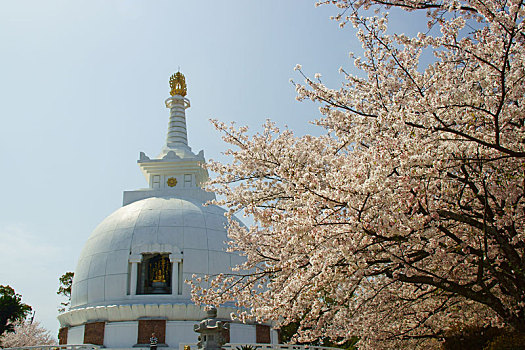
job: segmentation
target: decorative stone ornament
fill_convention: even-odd
[[[197,344],[199,349],[214,350],[219,350],[226,343],[223,333],[229,329],[229,324],[223,321],[217,320],[217,309],[213,307],[207,311],[207,318],[203,319],[200,323],[194,326],[194,331],[200,334],[198,338],[198,342]]]
[[[170,177],[167,181],[167,185],[170,187],[172,187],[176,186],[177,182],[176,178]]]
[[[171,90],[170,92],[171,96],[179,95],[184,97],[187,93],[187,88],[185,80],[185,76],[181,73],[177,72],[170,77],[170,84]]]

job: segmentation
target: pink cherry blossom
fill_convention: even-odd
[[[326,135],[300,137],[267,121],[261,133],[249,134],[247,128],[212,121],[231,148],[225,153],[233,158],[230,163],[209,162],[208,168],[219,175],[206,185],[223,199],[216,203],[228,207],[230,250],[242,254],[246,260],[229,274],[210,276],[210,286],[193,282],[193,296],[197,302],[217,304],[235,301],[239,319],[272,320],[277,327],[294,321],[301,322],[297,342],[325,337],[340,340],[359,335],[361,349],[378,349],[402,346],[409,348],[436,348],[445,331],[457,325],[508,326],[525,332],[525,21],[525,6],[522,1],[406,0],[334,0],[318,2],[334,4],[341,13],[333,18],[341,23],[352,23],[364,50],[354,62],[358,75],[339,69],[346,83],[336,90],[304,75],[305,83],[296,85],[298,99],[319,102],[322,116],[313,123],[326,130]],[[422,27],[420,35],[389,34],[387,15],[363,16],[371,6],[382,10],[386,5],[410,11],[427,10],[430,30]],[[235,220],[235,213],[253,217],[254,225],[248,228]],[[432,51],[436,60],[426,67],[419,65],[424,51]],[[300,64],[295,68],[303,74]]]

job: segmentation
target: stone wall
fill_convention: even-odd
[[[266,325],[256,325],[256,343],[264,343],[268,344],[271,343],[270,331],[270,327]]]
[[[94,322],[92,323],[86,323],[84,331],[84,344],[104,345],[104,338],[105,322]]]
[[[68,327],[64,327],[60,329],[59,332],[58,337],[60,346],[62,344],[67,344],[68,331]]]
[[[139,320],[138,331],[137,344],[148,344],[149,346],[151,334],[155,333],[158,340],[158,344],[165,344],[166,320]]]
[[[225,343],[229,343],[230,341],[230,330],[229,328],[227,329],[223,329],[222,334],[223,338],[224,336]]]

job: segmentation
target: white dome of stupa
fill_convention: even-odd
[[[189,198],[185,199],[167,196],[146,198],[127,205],[117,210],[97,226],[87,241],[80,255],[75,273],[71,304],[72,309],[104,305],[118,305],[134,303],[144,304],[153,299],[158,300],[167,299],[172,300],[174,295],[178,302],[190,302],[190,290],[181,282],[192,278],[193,274],[200,276],[229,272],[231,267],[239,263],[239,256],[226,252],[227,232],[225,228],[227,224],[223,209],[213,205],[203,206],[203,202]],[[142,253],[156,253],[169,255],[172,260],[180,260],[183,265],[180,270],[184,272],[175,280],[177,285],[171,287],[177,290],[177,294],[139,294],[130,299],[131,289],[128,279],[130,260],[139,259]]]

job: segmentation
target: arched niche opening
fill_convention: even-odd
[[[154,253],[142,253],[142,262],[138,265],[137,294],[172,294],[172,279],[173,267],[168,254]]]
[[[130,254],[128,272],[128,295],[147,294],[160,294],[183,295],[183,263],[182,252],[179,248],[175,246],[152,244],[147,244],[134,247]]]

